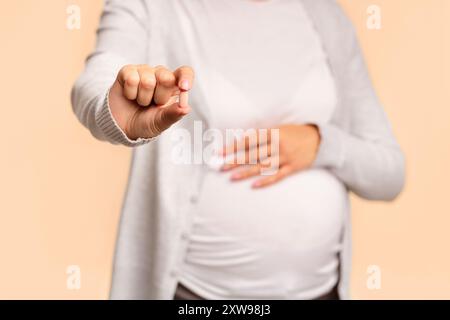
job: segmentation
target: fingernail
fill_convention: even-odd
[[[253,188],[257,188],[261,186],[263,184],[259,181],[255,181],[252,185]]]
[[[180,83],[180,89],[185,90],[189,90],[189,81],[187,80],[182,80]]]
[[[241,174],[237,173],[235,173],[231,175],[231,179],[233,180],[237,180],[237,179],[241,178]]]

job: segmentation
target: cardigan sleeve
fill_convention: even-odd
[[[145,1],[135,0],[106,0],[97,33],[97,40],[94,52],[87,58],[84,70],[72,88],[71,97],[72,107],[76,115],[82,124],[89,129],[93,136],[101,140],[105,140],[115,144],[122,144],[128,146],[137,146],[147,142],[152,139],[141,139],[133,140],[129,139],[113,118],[109,107],[108,98],[109,89],[114,82],[121,67],[128,64],[144,64],[147,57],[147,49],[148,31],[146,26],[147,12]]]
[[[335,53],[329,53],[339,55],[339,58],[332,59],[332,63],[340,65],[334,68],[340,93],[340,114],[335,115],[335,120],[330,123],[318,125],[321,136],[321,143],[314,165],[316,167],[327,167],[352,191],[361,197],[372,200],[392,200],[400,193],[404,185],[404,179],[405,163],[404,156],[394,136],[385,112],[379,102],[370,79],[366,65],[354,30],[347,18],[341,17],[341,21],[345,19],[335,36],[339,33],[345,39],[338,41],[334,48]]]

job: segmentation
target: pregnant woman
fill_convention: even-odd
[[[111,0],[106,2],[99,29],[96,49],[88,58],[85,69],[73,88],[72,103],[76,115],[95,137],[134,148],[132,164],[117,240],[111,292],[111,299],[348,299],[348,287],[351,239],[348,191],[370,200],[392,200],[400,193],[404,182],[404,159],[373,89],[352,26],[334,0],[151,0]],[[263,175],[261,162],[229,163],[217,168],[207,163],[180,164],[173,160],[173,150],[178,146],[172,135],[178,130],[188,130],[194,138],[197,123],[222,133],[229,129],[278,129],[277,150],[278,167],[271,175]],[[221,151],[225,157],[236,152],[235,148],[225,148]],[[247,145],[248,153],[259,146]]]

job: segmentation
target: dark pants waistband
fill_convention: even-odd
[[[174,300],[206,300],[193,292],[180,283],[178,283],[174,298]],[[335,285],[332,290],[331,290],[327,293],[317,298],[311,300],[340,300],[338,292],[338,285]]]

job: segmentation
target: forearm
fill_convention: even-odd
[[[356,194],[367,199],[388,201],[394,199],[402,190],[404,183],[404,174],[405,168],[404,157],[399,147],[393,138],[376,141],[361,138],[351,134],[332,124],[320,126],[321,142],[316,160],[314,164],[315,167],[326,167],[345,183],[348,188]]]
[[[127,64],[145,63],[147,48],[147,30],[142,22],[147,20],[146,9],[140,1],[132,1],[108,0],[105,4],[99,27],[96,46],[94,51],[87,60],[85,68],[73,87],[71,97],[73,110],[82,124],[87,127],[96,138],[116,144],[120,143],[129,146],[134,146],[147,142],[143,139],[132,140],[128,138],[112,116],[108,100],[108,91],[114,83],[120,69]]]

